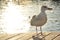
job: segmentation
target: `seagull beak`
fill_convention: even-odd
[[[48,10],[52,10],[52,8],[48,8]]]

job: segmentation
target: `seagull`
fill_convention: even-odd
[[[46,6],[42,6],[41,8],[41,12],[37,15],[34,15],[30,21],[31,26],[36,26],[36,33],[38,33],[37,28],[38,26],[40,28],[41,34],[42,35],[43,35],[42,31],[42,27],[45,23],[46,25],[47,19],[47,15],[45,11],[47,10],[51,10],[53,9]]]

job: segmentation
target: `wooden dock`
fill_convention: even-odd
[[[32,36],[34,36],[32,35],[36,36],[36,33],[32,32],[30,33],[25,33],[13,34],[7,34],[3,33],[5,34],[0,34],[0,40],[33,40]],[[44,37],[42,37],[46,39],[44,40],[60,40],[60,32],[44,32],[43,35],[44,33]],[[40,37],[40,33],[38,33],[39,35]]]

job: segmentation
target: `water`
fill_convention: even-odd
[[[0,9],[0,28],[1,34],[3,32],[12,33],[10,32],[14,33],[18,32],[17,33],[24,31],[22,32],[34,32],[35,30],[35,26],[31,26],[30,23],[30,21],[33,15],[38,15],[41,11],[40,10],[42,5],[48,5],[46,6],[50,7],[54,9],[51,11],[46,11],[47,16],[48,20],[46,24],[42,26],[44,32],[45,31],[60,31],[60,16],[59,18],[60,14],[60,10],[59,12],[60,8],[60,3],[58,6],[57,4],[59,3],[55,3],[54,1],[54,3],[50,1],[40,1],[36,2],[28,2],[23,5],[17,5],[16,3],[8,2],[6,3],[8,4],[3,3],[3,5],[1,2]],[[30,15],[30,19],[29,17]],[[9,3],[10,3],[10,4],[9,5]],[[27,4],[27,5],[26,6],[26,4]],[[13,12],[13,10],[14,10],[14,11]],[[17,13],[17,14],[16,15],[16,13]],[[39,28],[38,29],[39,31]],[[7,32],[7,30],[8,30],[8,31]]]

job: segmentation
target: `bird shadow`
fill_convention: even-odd
[[[33,40],[41,40],[44,39],[45,40],[45,37],[50,35],[51,33],[47,34],[47,35],[43,35],[43,37],[42,38],[40,38],[41,35],[40,35],[41,33],[38,33],[37,35],[34,35],[26,40],[28,40],[32,38]],[[37,36],[38,35],[38,36]]]
[[[43,39],[35,36],[32,36],[33,40],[41,40]]]

